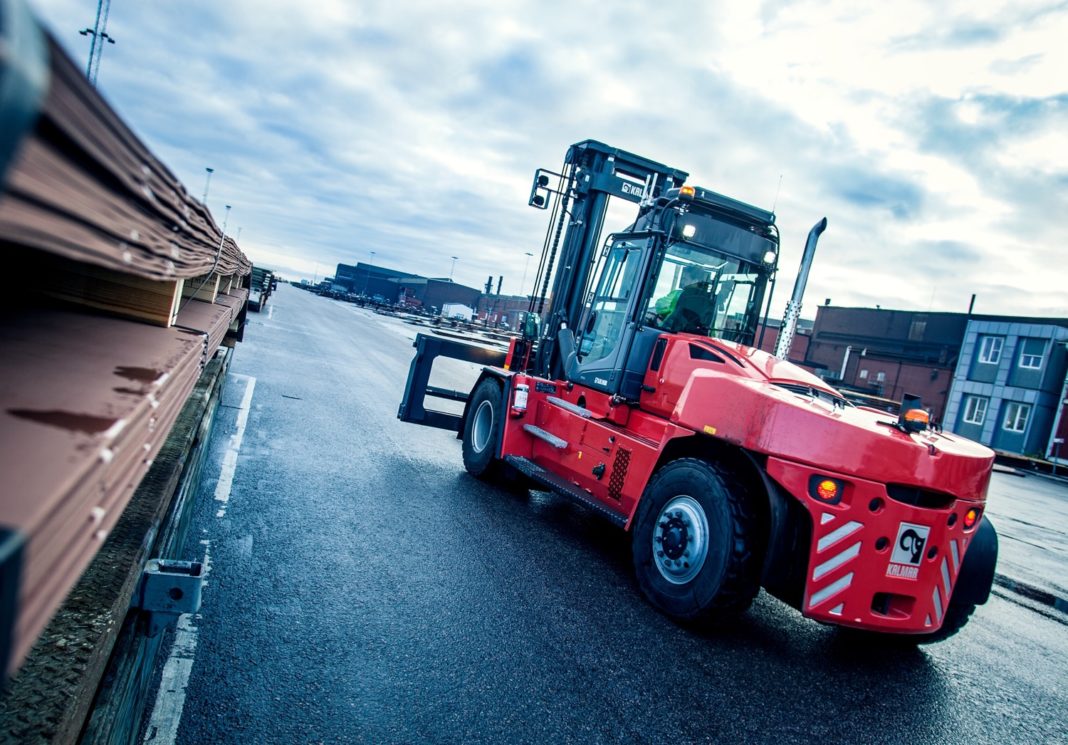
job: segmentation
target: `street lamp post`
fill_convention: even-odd
[[[451,256],[452,264],[450,270],[449,280],[452,281],[455,267],[458,256]]]
[[[232,206],[228,204],[225,207],[224,220],[223,225],[221,230],[220,247],[220,253],[224,241],[226,236],[226,230],[229,216]]]
[[[213,173],[214,169],[211,167],[206,167],[206,178],[202,202],[206,207],[206,202],[208,194],[210,183],[211,177]]]
[[[520,291],[521,296],[524,286],[525,288],[525,280],[527,273],[529,265],[530,260],[533,255],[531,252],[525,252],[526,258],[522,277]]]
[[[374,257],[377,253],[374,251],[369,251],[369,264],[367,272],[365,279],[364,288],[362,294],[366,296],[369,284],[371,268],[373,264]]]

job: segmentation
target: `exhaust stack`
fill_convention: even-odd
[[[827,227],[827,218],[825,217],[813,226],[808,235],[802,259],[791,298],[787,305],[782,325],[777,341],[774,356],[779,359],[783,360],[787,359],[799,318],[801,307],[801,301],[806,287],[808,276],[814,257],[816,246],[820,236]]]

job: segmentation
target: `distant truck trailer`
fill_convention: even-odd
[[[468,306],[458,303],[445,303],[442,308],[442,316],[447,319],[451,319],[467,321],[471,321],[474,316],[474,310]]]

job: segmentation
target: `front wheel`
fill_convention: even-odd
[[[465,422],[462,443],[462,455],[465,468],[472,475],[479,478],[488,479],[495,475],[499,469],[499,461],[497,460],[499,419],[502,415],[502,389],[495,379],[487,378],[477,385],[471,397]]]
[[[655,474],[647,487],[636,515],[632,539],[633,561],[638,583],[643,593],[658,609],[679,620],[696,621],[740,613],[749,607],[759,588],[759,562],[755,516],[743,485],[727,470],[699,459],[685,458],[670,463]]]

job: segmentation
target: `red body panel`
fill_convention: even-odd
[[[928,509],[902,504],[890,498],[884,484],[772,458],[768,460],[767,473],[801,502],[812,517],[813,535],[810,548],[802,613],[822,621],[884,631],[920,633],[936,630],[941,624],[973,531],[964,529],[964,513],[974,502],[955,503],[942,509]],[[826,505],[808,494],[811,476],[842,478],[847,484],[840,504]],[[910,530],[923,540],[916,557],[900,546],[902,536]],[[899,560],[894,562],[896,547]]]
[[[993,459],[993,451],[967,440],[935,432],[908,434],[895,427],[896,419],[884,412],[835,404],[831,399],[794,392],[798,387],[838,395],[809,372],[752,348],[679,333],[661,337],[667,344],[656,368],[647,371],[639,407],[615,404],[608,395],[577,385],[516,375],[514,381],[529,384],[527,410],[512,413],[505,426],[501,454],[525,456],[578,485],[601,503],[630,521],[660,456],[671,439],[697,433],[724,440],[766,459],[766,473],[809,513],[813,526],[802,613],[827,622],[902,633],[926,633],[940,626],[971,535],[963,527],[963,511],[985,501]],[[891,499],[886,485],[919,488],[941,500],[936,508],[917,507]],[[837,478],[845,484],[840,503],[828,506],[809,494],[813,477]],[[567,442],[563,449],[530,435],[523,425],[533,425]],[[552,397],[589,410],[589,418],[551,401]]]
[[[519,417],[514,411],[506,423],[501,454],[527,457],[556,473],[567,477],[612,511],[630,520],[663,448],[671,438],[694,434],[662,418],[627,406],[613,406],[608,395],[578,386],[568,392],[566,384],[516,374],[514,383],[525,382],[530,386],[526,411]],[[569,447],[561,450],[528,434],[522,427],[527,424],[534,425],[566,441]],[[594,416],[586,418],[550,403],[552,396],[576,405],[584,405]],[[605,468],[600,479],[594,474],[599,465]]]

